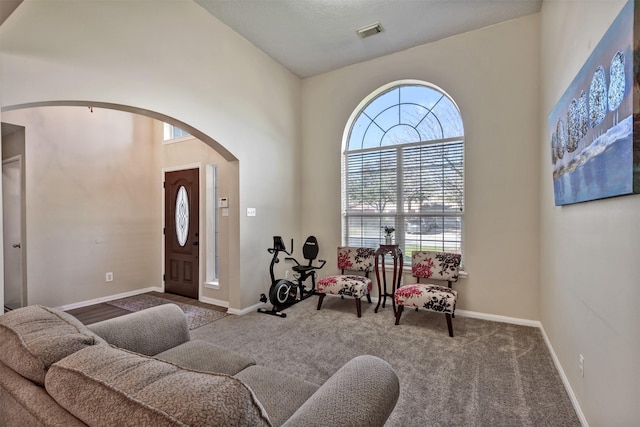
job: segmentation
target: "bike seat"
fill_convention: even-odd
[[[318,269],[319,267],[308,265],[297,265],[292,267],[292,270],[296,272],[306,272],[311,270]]]

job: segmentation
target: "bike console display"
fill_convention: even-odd
[[[276,250],[281,251],[286,251],[286,249],[285,245],[281,236],[273,236],[274,242],[273,248]]]

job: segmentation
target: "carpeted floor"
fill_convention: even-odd
[[[145,294],[141,294],[121,299],[106,302],[107,304],[131,311],[137,311],[159,305],[163,304],[172,303],[178,305],[185,313],[189,329],[194,329],[226,317],[226,313],[182,303],[151,295]]]
[[[445,316],[421,311],[405,310],[400,325],[395,325],[391,306],[374,313],[374,305],[363,302],[362,318],[357,318],[353,300],[327,296],[321,311],[316,311],[317,297],[312,297],[287,309],[286,319],[253,312],[243,316],[227,316],[217,321],[192,330],[192,338],[202,339],[251,356],[260,364],[321,384],[350,359],[361,354],[372,354],[387,360],[395,369],[400,379],[401,391],[399,400],[387,423],[392,426],[580,426],[579,421],[552,361],[541,334],[537,328],[459,317],[453,320],[455,338],[448,337]]]

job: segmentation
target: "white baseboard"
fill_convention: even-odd
[[[114,300],[128,297],[154,291],[159,292],[163,292],[163,287],[147,287],[149,288],[140,289],[136,290],[113,295],[102,297],[90,300],[69,304],[57,307],[56,308],[62,311],[65,311],[83,307],[96,304]]]
[[[264,303],[258,303],[244,309],[228,308],[227,313],[229,314],[240,315],[244,315],[253,312],[257,311],[258,308],[266,308],[270,307],[270,304]]]
[[[472,311],[464,310],[456,310],[454,314],[464,317],[500,322],[533,327],[541,328],[541,324],[539,321],[527,319],[517,318],[499,315],[490,314]]]
[[[202,296],[199,299],[199,301],[221,307],[229,308],[229,302],[208,297]]]
[[[506,323],[528,326],[539,328],[541,332],[546,345],[549,351],[556,369],[558,372],[578,417],[583,427],[588,427],[589,425],[569,381],[548,337],[540,321],[503,316],[476,312],[463,310],[455,310],[459,316]]]
[[[582,410],[575,394],[560,362],[543,327],[541,324],[540,329],[555,366],[559,374],[570,399],[578,417],[583,427],[588,427],[589,425],[585,416]]]

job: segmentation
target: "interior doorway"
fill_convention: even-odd
[[[22,176],[23,172],[23,165],[22,156],[18,155],[2,161],[3,225],[4,273],[4,311],[20,308],[26,305],[26,284],[24,270],[23,208],[23,199],[24,193]]]
[[[165,172],[165,292],[172,293],[196,299],[199,297],[199,168],[169,172]]]

